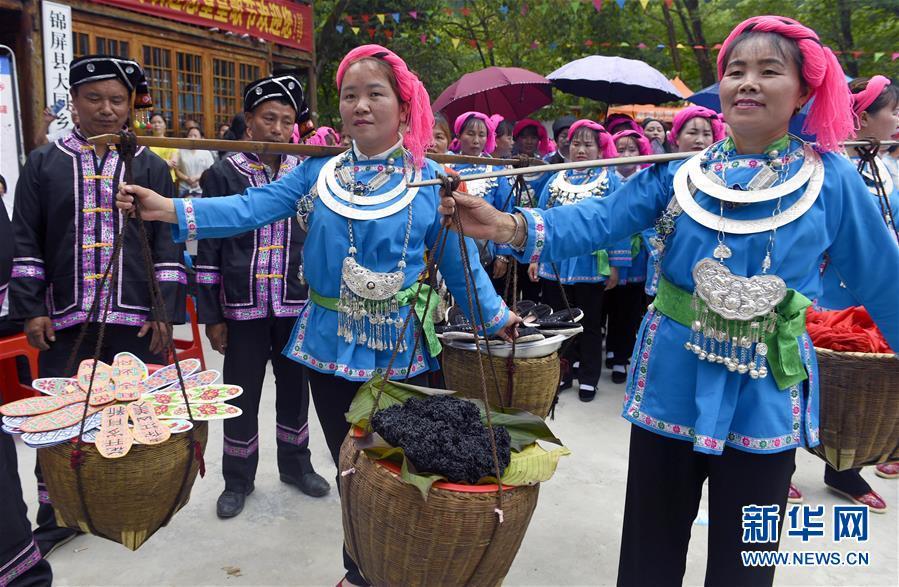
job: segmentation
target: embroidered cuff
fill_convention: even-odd
[[[45,271],[42,266],[18,264],[14,264],[12,269],[11,276],[13,278],[31,278],[43,280],[45,279]]]
[[[518,253],[519,260],[530,263],[535,263],[539,261],[545,242],[545,224],[541,211],[531,208],[516,208],[515,212],[521,212],[527,224],[527,238],[524,246]]]
[[[187,279],[186,274],[184,271],[176,269],[165,269],[156,271],[156,277],[159,282],[175,282],[187,285]]]
[[[217,271],[198,271],[196,274],[197,283],[204,285],[217,285],[221,283],[221,274]]]
[[[489,336],[494,334],[501,329],[503,325],[507,322],[509,315],[509,310],[505,302],[501,300],[501,305],[498,311],[494,316],[487,320],[485,324],[486,330],[486,334]]]
[[[196,240],[198,230],[193,202],[191,198],[177,198],[173,199],[177,220],[177,224],[172,227],[173,239],[176,242],[183,242],[189,240]]]

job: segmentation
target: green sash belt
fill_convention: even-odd
[[[410,287],[398,292],[395,297],[400,306],[410,306],[414,305],[413,309],[423,326],[424,333],[427,343],[429,354],[435,358],[442,350],[441,344],[436,334],[433,312],[439,302],[439,296],[435,293],[431,295],[430,306],[426,307],[428,295],[432,288],[426,284],[422,285],[419,293],[419,284],[415,283]],[[338,312],[339,298],[326,297],[319,294],[310,288],[309,293],[309,299],[317,305],[332,311]]]
[[[769,349],[766,357],[771,374],[774,378],[779,389],[786,389],[804,380],[808,377],[799,349],[797,337],[801,336],[806,330],[806,308],[812,304],[803,294],[789,288],[785,297],[775,310],[777,317],[774,333],[765,335],[765,341]],[[654,308],[669,318],[689,328],[697,318],[692,307],[692,294],[674,285],[662,276],[659,280],[657,295],[653,303]]]
[[[593,255],[597,257],[597,269],[598,275],[607,277],[611,274],[608,252],[605,250],[594,251]]]

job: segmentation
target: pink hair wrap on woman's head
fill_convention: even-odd
[[[859,115],[867,109],[881,94],[885,88],[891,84],[891,80],[885,76],[879,75],[874,75],[867,83],[864,89],[859,92],[852,94],[853,104],[853,109],[856,115]]]
[[[458,137],[462,134],[464,126],[470,119],[474,118],[480,120],[484,123],[487,130],[487,138],[482,152],[490,154],[495,150],[496,144],[496,128],[503,119],[503,117],[498,115],[488,116],[480,112],[471,111],[462,114],[456,118],[453,128],[454,133],[457,138],[453,140],[449,150],[453,151],[457,151],[461,148]]]
[[[329,146],[326,138],[330,135],[334,138],[334,145],[340,144],[340,136],[332,127],[323,126],[318,128],[314,134],[305,141],[305,144],[317,146]]]
[[[749,18],[734,29],[722,44],[717,63],[719,80],[723,77],[730,46],[742,35],[751,32],[774,33],[796,42],[803,58],[801,76],[809,87],[814,101],[811,105],[803,127],[804,132],[815,135],[820,151],[838,151],[841,142],[854,135],[855,127],[853,118],[851,96],[840,64],[833,52],[821,43],[818,36],[813,30],[790,18],[769,15]]]
[[[600,147],[602,158],[617,158],[619,155],[612,137],[603,126],[593,121],[586,119],[582,119],[575,122],[569,127],[568,136],[569,142],[575,135],[576,131],[582,128],[588,128],[596,132],[597,136],[597,141]]]
[[[538,135],[538,152],[542,157],[552,152],[552,145],[545,128],[539,121],[527,118],[517,122],[513,130],[513,138],[517,139],[518,135],[526,128],[530,127],[534,127]]]
[[[612,133],[617,127],[624,126],[641,134],[644,134],[644,129],[629,115],[622,113],[615,113],[607,116],[605,125]]]
[[[390,66],[396,79],[396,84],[399,91],[399,100],[409,105],[408,119],[403,137],[404,145],[412,154],[415,166],[420,168],[424,165],[426,148],[432,141],[432,131],[434,120],[427,91],[418,77],[412,72],[401,58],[391,51],[379,45],[370,44],[358,47],[350,51],[342,60],[337,70],[336,81],[338,89],[348,68],[357,61],[368,58],[381,60]]]
[[[719,113],[707,108],[693,105],[678,112],[673,119],[672,128],[669,136],[672,143],[676,145],[678,136],[685,124],[692,119],[697,117],[707,119],[710,123],[714,143],[724,139],[726,135],[724,124]]]
[[[617,144],[618,139],[629,137],[634,139],[637,145],[638,151],[640,156],[646,156],[654,154],[650,141],[642,133],[635,130],[628,129],[614,134],[611,139]],[[647,167],[651,164],[644,164],[640,167]]]

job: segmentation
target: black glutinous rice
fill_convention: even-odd
[[[475,483],[484,476],[496,476],[488,428],[481,422],[479,409],[474,403],[448,396],[434,396],[422,399],[412,398],[402,405],[396,405],[376,413],[372,420],[373,429],[394,447],[400,447],[419,473],[441,474],[452,482]],[[511,459],[510,436],[505,427],[495,425],[494,429],[500,470],[504,472]]]

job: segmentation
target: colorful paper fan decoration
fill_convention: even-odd
[[[199,372],[200,360],[186,359],[179,362],[186,391],[182,393],[175,364],[168,365],[151,374],[146,364],[132,353],[119,353],[114,358],[112,365],[90,359],[82,361],[74,378],[42,378],[34,381],[31,386],[44,395],[26,398],[0,406],[3,433],[21,434],[24,442],[33,448],[42,448],[77,439],[83,428],[82,441],[94,444],[101,455],[108,458],[118,458],[126,456],[134,444],[154,445],[164,443],[173,434],[186,432],[192,428],[184,398],[185,393],[190,403],[193,419],[205,421],[237,417],[242,413],[240,409],[225,402],[243,394],[240,386],[216,384],[222,373],[212,370]]]

